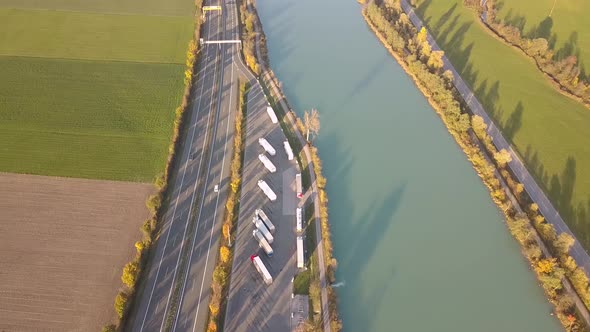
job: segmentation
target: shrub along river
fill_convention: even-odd
[[[329,205],[335,256],[340,261],[337,274],[339,307],[345,331],[555,331],[562,329],[557,320],[550,315],[552,308],[504,223],[502,217],[479,178],[438,117],[410,79],[374,36],[363,21],[358,4],[352,0],[257,0],[257,6],[267,38],[271,65],[280,80],[291,104],[301,116],[304,109],[319,108],[322,127],[317,142],[328,182]]]

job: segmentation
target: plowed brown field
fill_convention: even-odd
[[[132,183],[21,175],[0,173],[0,331],[99,331],[104,324],[114,320],[113,301],[121,285],[120,277],[122,268],[134,255],[133,243],[141,237],[139,228],[148,215],[145,205],[146,198],[153,190],[153,185]]]

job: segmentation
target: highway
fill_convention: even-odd
[[[217,255],[221,224],[229,184],[228,179],[237,96],[237,78],[232,61],[237,46],[210,44],[201,46],[197,74],[198,81],[193,85],[192,106],[187,116],[189,120],[187,133],[179,153],[178,169],[172,183],[173,187],[161,221],[162,225],[147,272],[139,288],[135,306],[130,318],[128,329],[135,331],[192,331],[203,330],[207,316],[210,284]],[[205,40],[225,39],[225,25],[222,14],[218,11],[209,11],[200,33]],[[213,189],[216,185],[220,186],[218,193]],[[203,5],[216,5],[219,3],[206,3]]]

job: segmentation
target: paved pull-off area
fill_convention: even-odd
[[[517,178],[519,182],[523,184],[526,191],[534,202],[538,204],[539,210],[546,220],[554,226],[558,234],[565,232],[575,237],[558,212],[552,204],[546,195],[526,168],[523,162],[504,137],[493,121],[488,115],[469,87],[463,80],[446,56],[443,57],[444,70],[450,70],[453,74],[455,86],[467,104],[474,115],[481,116],[488,127],[487,131],[491,138],[495,146],[499,149],[505,149],[511,153],[512,160],[508,165]],[[587,274],[590,275],[590,257],[577,240],[570,251],[570,253],[578,265],[584,268]],[[415,13],[413,9],[406,0],[401,0],[401,5],[413,24],[419,29],[425,25]],[[430,33],[428,33],[427,38],[433,50],[441,50]]]
[[[296,225],[295,210],[298,199],[295,190],[296,160],[289,161],[283,147],[284,135],[279,124],[273,124],[266,111],[267,101],[259,85],[255,85],[248,94],[246,136],[242,188],[236,238],[234,244],[234,258],[231,276],[231,283],[228,299],[225,327],[225,331],[290,331],[292,280],[296,271],[295,247],[296,243],[295,229]],[[255,226],[252,222],[255,211],[262,208],[275,226],[274,241],[271,245],[274,252],[271,258],[266,255],[252,235]],[[267,155],[278,170],[274,173],[269,172],[258,159],[258,155],[265,152],[258,142],[259,137],[265,137],[276,150],[276,156]],[[250,255],[258,254],[274,279],[272,285],[266,285],[250,259]],[[265,181],[277,195],[277,200],[272,203],[256,184],[261,179]]]

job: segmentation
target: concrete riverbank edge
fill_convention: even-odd
[[[269,68],[269,61],[267,55],[266,39],[263,32],[262,25],[253,1],[242,0],[246,3],[248,12],[253,15],[253,26],[255,38],[255,60],[254,67],[247,61],[251,70],[258,75],[258,80],[280,120],[281,125],[289,142],[297,153],[299,146],[304,154],[298,153],[298,161],[303,172],[304,184],[307,182],[309,191],[304,194],[304,198],[310,197],[313,201],[315,226],[316,234],[316,251],[319,263],[319,279],[321,310],[320,328],[326,332],[341,330],[342,326],[337,310],[337,300],[335,292],[327,280],[328,276],[333,276],[336,266],[336,261],[332,255],[327,206],[328,199],[325,189],[325,179],[321,173],[321,162],[317,153],[317,149],[305,141],[301,129],[301,122],[288,104],[286,98],[282,92],[277,79]],[[241,30],[245,29],[245,23],[241,21]],[[264,55],[261,51],[261,47],[265,50]]]
[[[466,154],[476,171],[490,191],[492,198],[505,215],[508,226],[511,232],[523,247],[523,254],[531,263],[535,263],[525,251],[525,246],[514,232],[514,228],[510,221],[516,222],[521,220],[523,215],[526,216],[511,191],[486,152],[487,145],[483,142],[479,141],[471,129],[467,139],[454,129],[452,129],[444,114],[444,110],[433,98],[431,93],[409,67],[402,55],[394,50],[388,43],[387,39],[373,23],[367,13],[367,6],[364,6],[362,11],[363,17],[372,31],[410,77],[439,115],[458,144]],[[560,277],[566,292],[570,294],[577,308],[577,314],[585,320],[587,326],[590,316],[585,305],[573,288],[569,280],[564,277]],[[550,251],[541,239],[535,228],[530,225],[531,220],[527,219],[527,230],[537,243],[539,250],[548,260],[552,256]],[[550,301],[555,305],[561,322],[569,331],[572,326],[572,316],[560,315],[558,309],[562,299],[556,295],[551,296],[542,282]],[[490,165],[493,169],[493,178],[497,184],[493,184],[491,177],[485,176],[483,170]],[[474,157],[481,157],[485,159],[488,165],[477,164]],[[497,194],[498,186],[506,193],[502,199]],[[537,277],[541,280],[541,274],[536,267]],[[515,214],[520,219],[514,221]]]

